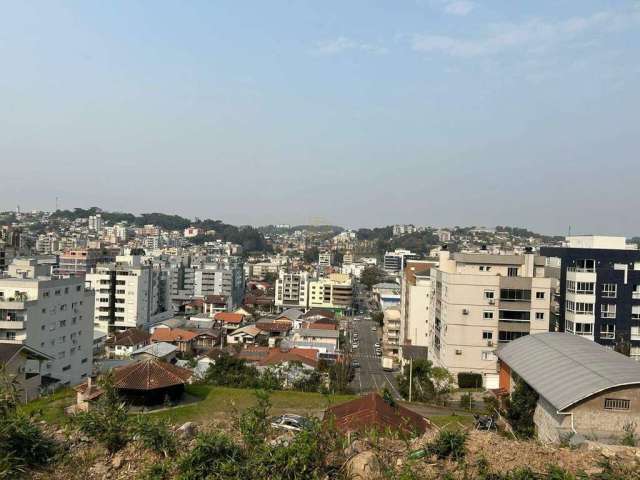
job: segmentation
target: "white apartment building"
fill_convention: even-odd
[[[227,308],[230,310],[234,309],[241,304],[244,291],[244,270],[241,264],[232,262],[224,264],[206,264],[202,267],[194,270],[194,297],[204,298],[209,295],[224,295],[227,299]]]
[[[404,270],[401,281],[400,326],[400,339],[402,345],[406,344],[429,347],[428,333],[430,320],[432,295],[431,268],[436,266],[436,262],[410,260]]]
[[[148,265],[143,265],[139,256],[118,256],[115,263],[100,264],[90,273],[85,276],[86,280],[92,289],[96,292],[95,305],[94,325],[97,330],[104,331],[110,335],[129,328],[136,328],[147,329],[149,325],[164,318],[165,314],[163,307],[165,300],[161,287],[161,272]]]
[[[307,308],[308,304],[309,280],[309,274],[305,272],[288,273],[281,271],[276,282],[275,293],[275,306],[283,309],[292,308]]]
[[[40,255],[49,255],[58,252],[60,249],[60,243],[57,235],[53,234],[42,234],[37,237],[35,246],[36,252]]]
[[[353,283],[350,275],[337,274],[331,274],[326,278],[321,278],[309,281],[308,308],[321,308],[335,311],[340,314],[344,314],[352,307],[353,299]]]
[[[318,264],[320,268],[323,268],[330,267],[332,263],[332,256],[331,252],[321,252],[320,254],[319,252]]]
[[[401,309],[397,306],[393,306],[384,310],[382,346],[384,356],[393,358],[395,360],[399,359],[401,343]]]
[[[553,279],[545,277],[545,258],[529,253],[524,255],[452,254],[444,250],[439,253],[439,267],[431,269],[431,280],[433,284],[433,298],[428,336],[429,340],[429,358],[437,365],[446,368],[454,375],[461,372],[475,372],[483,375],[485,388],[498,388],[497,360],[494,351],[497,346],[526,335],[549,331]]]
[[[54,278],[42,275],[50,267],[38,265],[34,259],[16,259],[9,267],[8,273],[0,278],[0,343],[15,343],[27,345],[51,356],[53,360],[28,365],[28,368],[39,369],[42,376],[54,385],[72,386],[79,383],[91,373],[93,349],[93,331],[94,295],[92,291],[86,290],[82,278]],[[35,373],[39,370],[30,370]]]
[[[95,215],[89,216],[88,222],[88,226],[89,230],[99,232],[102,228],[103,224],[103,220],[101,214],[97,214]]]
[[[399,274],[405,267],[407,260],[414,260],[418,258],[418,255],[411,252],[411,251],[403,249],[397,249],[392,252],[386,252],[384,256],[383,268],[387,273],[392,274]]]

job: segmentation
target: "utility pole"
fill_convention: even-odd
[[[411,356],[410,360],[410,364],[409,381],[409,402],[413,401],[412,400],[412,365],[413,359]]]

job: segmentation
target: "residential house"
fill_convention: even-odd
[[[25,403],[38,397],[40,393],[41,382],[40,367],[41,362],[54,360],[51,355],[41,352],[29,346],[22,344],[6,344],[0,343],[0,365],[5,371],[9,378],[16,382],[21,401]]]
[[[294,332],[292,337],[293,345],[300,348],[314,348],[318,350],[322,353],[334,353],[339,347],[339,331],[335,330],[315,329],[299,329]]]
[[[153,332],[151,339],[151,343],[166,342],[175,345],[178,349],[179,352],[192,352],[194,340],[198,333],[178,328],[156,328]]]
[[[118,357],[129,357],[135,351],[149,344],[151,340],[151,335],[147,332],[143,330],[135,328],[131,328],[117,333],[106,341],[106,353],[109,358]]]
[[[178,347],[170,343],[164,342],[159,342],[146,345],[132,352],[131,357],[136,360],[156,359],[166,361],[171,363],[175,363],[176,357],[176,352],[178,351]]]

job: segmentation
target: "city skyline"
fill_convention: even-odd
[[[0,209],[53,209],[56,196],[62,209],[97,204],[108,210],[156,211],[222,219],[231,224],[305,223],[319,216],[334,224],[358,227],[406,223],[441,225],[523,225],[538,232],[564,234],[571,224],[573,232],[637,235],[634,216],[623,214],[640,209],[637,195],[638,107],[640,9],[637,2],[620,1],[542,2],[516,6],[495,1],[422,0],[399,2],[351,2],[239,4],[235,2],[172,4],[9,3],[0,22],[0,53],[6,72],[0,80],[0,102],[5,106],[0,141],[4,181]]]

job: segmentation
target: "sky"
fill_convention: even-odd
[[[422,225],[514,225],[554,234],[577,233],[640,235],[640,3],[636,1],[563,0],[524,2],[479,0],[165,1],[0,1],[0,209],[54,209],[57,196],[61,208],[98,206],[106,210],[171,213],[219,219],[233,224],[330,223],[354,227],[407,223]]]

